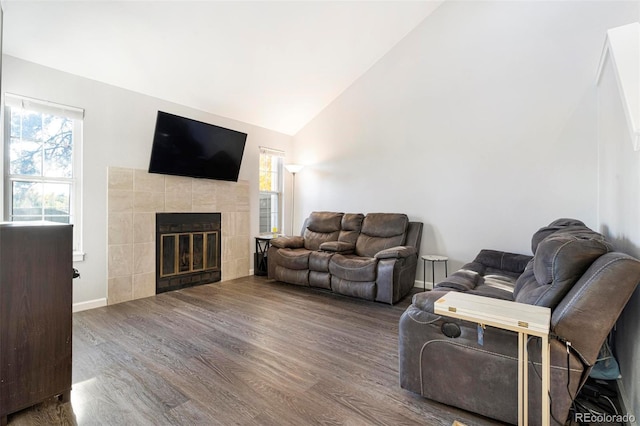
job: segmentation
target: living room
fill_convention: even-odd
[[[319,210],[353,212],[401,212],[425,225],[419,252],[447,254],[452,271],[470,260],[484,247],[529,254],[531,234],[558,217],[575,217],[612,239],[621,251],[640,256],[640,238],[635,220],[638,212],[637,155],[627,133],[620,131],[620,155],[603,166],[599,142],[599,101],[605,97],[596,82],[607,30],[640,21],[640,5],[636,1],[568,2],[444,1],[314,117],[290,133],[235,119],[231,111],[208,112],[183,103],[148,95],[42,65],[11,55],[8,28],[12,25],[12,4],[9,0],[4,8],[4,55],[2,59],[2,92],[84,108],[82,261],[73,263],[82,276],[73,283],[73,303],[77,311],[135,298],[133,287],[124,289],[130,295],[117,298],[109,290],[109,173],[115,169],[136,173],[147,171],[156,115],[160,110],[248,133],[239,179],[248,189],[249,208],[234,206],[235,219],[249,223],[237,236],[245,241],[238,259],[246,262],[245,276],[253,267],[254,236],[258,235],[258,201],[259,146],[285,151],[286,161],[306,165],[296,176],[295,206],[290,210],[285,193],[284,232],[296,234],[310,212]],[[617,349],[627,401],[635,413],[640,412],[640,383],[636,324],[640,299],[636,291],[618,324]],[[609,167],[619,168],[619,179],[614,186],[599,172]],[[235,271],[223,277],[223,282],[243,275]],[[285,188],[291,188],[291,175],[285,174]],[[422,282],[422,268],[418,268],[416,281]]]

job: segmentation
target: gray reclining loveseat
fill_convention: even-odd
[[[489,327],[484,332],[483,342],[479,342],[477,324],[434,314],[433,303],[449,291],[457,291],[551,308],[551,380],[550,389],[552,424],[564,425],[573,399],[586,379],[609,333],[640,280],[640,261],[625,254],[613,251],[611,244],[600,234],[593,231],[577,220],[560,219],[537,231],[532,238],[533,257],[490,250],[482,250],[475,260],[436,285],[433,291],[416,294],[399,322],[400,385],[404,388],[434,400],[512,424],[517,423],[518,338],[516,333]],[[529,366],[529,425],[540,424],[540,339],[533,338],[528,342]]]
[[[410,221],[405,214],[385,213],[355,214],[332,212],[313,212],[305,221],[301,236],[279,237],[272,240],[268,255],[268,277],[282,282],[325,289],[345,295],[392,304],[406,296],[414,285],[417,263],[417,258],[422,232],[422,223]]]

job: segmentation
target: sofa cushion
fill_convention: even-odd
[[[532,256],[487,249],[484,249],[479,252],[474,261],[482,264],[487,267],[497,270],[516,273],[519,275],[523,272],[529,262],[532,258]]]
[[[374,257],[377,252],[391,247],[404,245],[406,237],[406,233],[409,221],[405,214],[383,213],[370,213],[363,220],[361,232],[356,241],[356,255],[364,257]]]
[[[331,288],[331,275],[327,272],[322,272],[310,270],[309,273],[309,286],[327,289],[330,290]]]
[[[354,245],[361,231],[362,225],[364,219],[364,215],[359,213],[357,214],[347,214],[349,213],[343,215],[341,226],[341,231],[338,240],[341,242],[350,243]]]
[[[283,267],[287,269],[298,270],[303,270],[309,268],[309,256],[311,252],[305,249],[279,249],[278,254],[280,257],[279,262],[279,266]]]
[[[280,248],[302,248],[304,245],[303,237],[299,236],[280,236],[282,237],[273,238],[270,243],[272,246]]]
[[[355,244],[339,241],[328,241],[320,245],[320,250],[334,253],[351,254],[355,251]]]
[[[315,252],[310,252],[309,259],[309,269],[312,271],[329,272],[329,262],[333,255],[333,253],[327,252],[317,251],[313,251]]]
[[[306,227],[303,234],[304,240],[304,247],[308,250],[318,250],[322,243],[328,241],[337,241],[340,233],[343,213],[327,212],[312,212],[306,222]]]
[[[376,284],[374,281],[360,282],[351,281],[334,276],[331,276],[331,288],[333,292],[349,296],[356,297],[373,301],[376,296]]]
[[[531,256],[493,250],[483,249],[478,254],[475,259],[434,286],[435,289],[445,291],[460,291],[487,297],[497,298],[507,300],[514,300],[514,288],[518,278],[532,258]]]
[[[335,254],[331,259],[329,266],[329,270],[332,275],[345,280],[357,282],[372,282],[376,280],[377,259],[368,257],[362,257],[354,255],[347,255]]]
[[[519,273],[498,269],[475,261],[467,264],[436,285],[435,289],[443,291],[456,291],[465,292],[482,296],[508,300],[513,300],[513,295],[514,289]]]
[[[532,236],[531,247],[532,253],[535,254],[539,243],[544,239],[552,234],[562,230],[566,230],[570,228],[575,228],[588,229],[585,224],[581,221],[576,219],[566,218],[561,218],[552,222],[547,226],[541,228]]]
[[[534,257],[518,280],[514,292],[516,302],[548,307],[554,309],[560,301],[595,260],[604,254],[612,250],[612,246],[606,241],[602,235],[584,227],[575,227],[554,232],[539,242]]]
[[[382,250],[376,253],[375,256],[378,259],[396,259],[405,258],[411,256],[417,256],[417,252],[415,247],[405,246],[397,246]]]
[[[292,284],[307,286],[309,285],[309,270],[294,270],[285,268],[281,266],[276,266],[275,271],[275,280],[286,282]]]
[[[438,283],[434,283],[434,289],[440,289],[444,291],[456,291],[465,292],[473,290],[478,286],[478,283],[485,270],[485,266],[477,262],[471,262],[464,265],[458,270],[448,276]]]

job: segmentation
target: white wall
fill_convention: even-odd
[[[640,170],[640,151],[634,151],[621,95],[610,55],[607,55],[598,84],[598,107],[599,199],[598,204],[599,230],[615,243],[617,249],[640,258]],[[628,398],[627,406],[636,416],[640,414],[640,331],[637,327],[640,323],[640,287],[634,293],[618,322],[615,335],[615,354],[620,366],[625,393]]]
[[[245,132],[248,136],[239,178],[250,182],[251,216],[251,235],[258,235],[258,146],[266,146],[291,152],[291,137],[244,123],[189,108],[48,68],[5,55],[3,59],[2,85],[3,91],[78,107],[85,108],[83,159],[84,173],[83,177],[84,241],[85,261],[74,265],[81,272],[81,278],[74,281],[74,304],[103,299],[107,297],[107,166],[147,169],[157,111],[162,110],[217,125]],[[248,242],[252,254],[254,242],[252,238]]]
[[[484,247],[530,254],[530,236],[540,227],[559,217],[577,217],[592,227],[596,226],[597,144],[595,75],[606,29],[633,21],[638,16],[638,2],[469,2],[447,1],[307,126],[294,137],[295,161],[308,165],[296,178],[296,224],[312,210],[407,212],[411,219],[425,222],[421,254],[438,253],[450,256],[452,270],[471,260]],[[419,266],[418,279],[423,275]]]

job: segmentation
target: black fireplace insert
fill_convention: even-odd
[[[221,213],[156,213],[156,294],[164,292],[209,283],[221,281]]]

